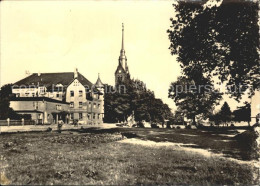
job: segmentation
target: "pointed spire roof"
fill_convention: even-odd
[[[120,65],[124,68],[123,69],[127,71],[127,58],[125,54],[124,43],[124,25],[122,22],[122,44],[120,52],[119,61],[119,65],[122,64]]]
[[[122,43],[121,50],[124,50],[124,23],[122,23]]]
[[[98,78],[95,84],[95,87],[98,88],[103,88],[104,86],[100,78],[100,73],[98,73]]]

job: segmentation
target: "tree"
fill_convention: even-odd
[[[226,82],[229,88],[229,93],[238,100],[247,89],[251,87],[251,95],[254,89],[260,88],[259,75],[259,40],[258,11],[258,2],[238,0],[236,2],[228,0],[224,0],[219,6],[207,6],[206,1],[179,1],[174,5],[176,16],[170,19],[172,24],[167,32],[171,43],[169,48],[172,55],[178,55],[177,60],[180,64],[184,74],[190,77],[197,66],[201,66],[203,75],[207,78],[212,80],[216,76],[222,82]]]
[[[248,126],[250,126],[251,116],[251,107],[250,103],[246,102],[245,101],[245,105],[237,108],[237,109],[233,111],[234,119],[232,120],[237,121],[239,122],[244,121],[248,122]]]
[[[20,115],[15,112],[11,107],[10,109],[10,99],[12,96],[12,84],[7,84],[3,86],[2,85],[0,92],[0,119],[5,119],[9,118],[14,119],[20,119],[21,117]]]
[[[197,124],[195,119],[197,115],[202,115],[204,118],[208,117],[214,107],[214,106],[218,104],[222,96],[217,90],[216,91],[210,80],[202,76],[202,75],[199,71],[195,72],[195,70],[192,79],[186,76],[182,76],[178,77],[177,81],[172,83],[169,92],[169,98],[174,99],[176,105],[184,114],[188,118],[192,119],[193,124]]]
[[[231,115],[232,113],[229,106],[227,102],[224,102],[224,103],[221,108],[220,112],[221,120],[223,123],[224,126],[224,123],[227,124],[227,122],[231,121]]]
[[[105,114],[104,118],[105,122],[109,122],[126,121],[128,117],[134,113],[135,122],[136,121],[139,123],[144,120],[148,122],[159,122],[163,124],[164,120],[171,117],[171,110],[168,105],[163,103],[162,99],[156,99],[153,92],[146,88],[145,83],[139,80],[132,80],[125,84],[125,91],[123,91],[118,87],[115,88],[115,90],[105,93]]]
[[[221,122],[221,117],[222,117],[220,113],[221,112],[218,112],[214,114],[212,112],[209,116],[209,120],[214,122],[216,126],[217,124],[218,128]]]

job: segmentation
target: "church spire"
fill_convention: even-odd
[[[124,23],[122,23],[122,45],[121,50],[124,50]]]
[[[125,55],[124,44],[124,25],[122,22],[122,44],[120,52],[119,61],[119,62],[124,69],[127,70],[127,59]]]

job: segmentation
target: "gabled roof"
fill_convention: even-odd
[[[64,72],[62,73],[41,73],[39,76],[37,73],[33,73],[33,74],[15,83],[14,84],[14,85],[21,86],[26,86],[33,85],[37,86],[39,83],[39,86],[44,86],[48,89],[52,87],[54,85],[61,84],[64,86],[68,86],[74,79],[74,73],[72,72]],[[81,74],[79,72],[77,78],[82,85],[85,86],[92,87],[93,84]]]

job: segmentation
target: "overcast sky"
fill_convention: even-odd
[[[1,75],[0,84],[1,86],[7,83],[13,83],[25,77],[26,69],[32,73],[65,72],[73,72],[76,67],[88,79],[94,84],[100,72],[103,83],[114,85],[114,73],[118,64],[118,59],[121,47],[121,27],[123,22],[125,26],[125,48],[131,77],[140,79],[146,83],[148,88],[154,91],[157,98],[162,98],[171,108],[175,109],[173,100],[168,98],[168,89],[171,82],[176,81],[181,72],[179,65],[176,61],[176,57],[171,55],[169,48],[170,43],[166,32],[170,25],[170,17],[174,17],[174,10],[172,6],[173,1],[108,1],[22,1],[2,1],[0,5],[1,7]],[[235,108],[233,101],[233,108]]]
[[[134,2],[128,1],[120,2],[112,1],[108,2],[102,1],[54,1],[50,2],[30,1],[12,1],[10,2],[1,2],[1,85],[8,83],[13,83],[18,80],[25,77],[25,71],[28,70],[32,73],[45,72],[72,72],[75,67],[87,78],[94,83],[96,81],[98,73],[101,73],[102,82],[114,85],[114,73],[118,64],[118,58],[120,53],[121,43],[121,26],[123,21],[125,28],[125,48],[131,77],[137,78],[145,82],[148,88],[154,91],[156,96],[162,99],[173,108],[173,101],[167,98],[168,90],[170,82],[175,80],[180,73],[179,64],[175,62],[175,57],[171,55],[168,48],[170,44],[166,31],[170,25],[169,18],[174,14],[171,1],[153,1]]]

